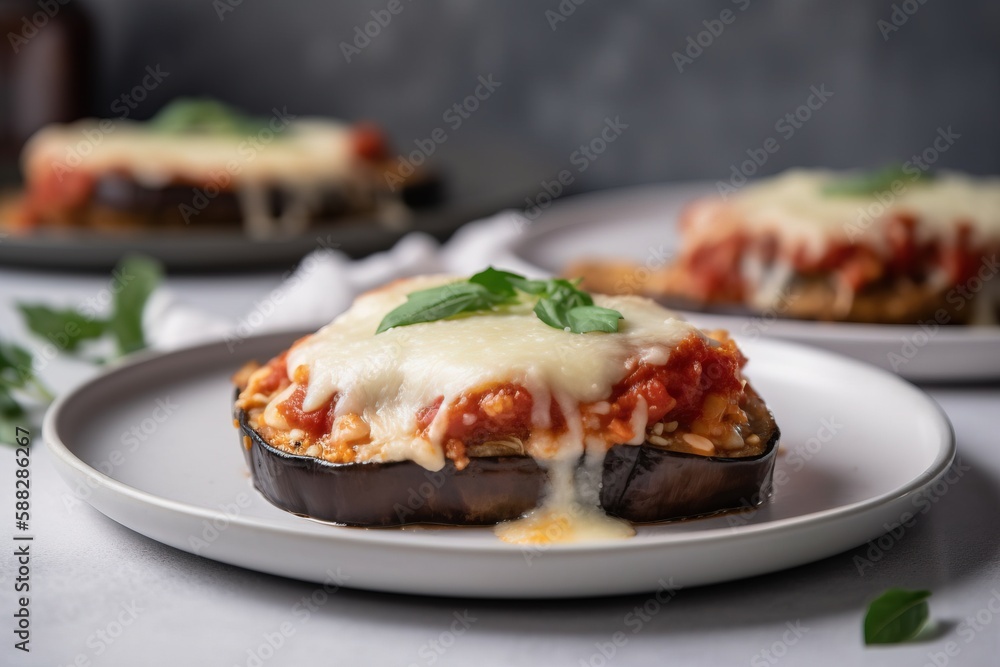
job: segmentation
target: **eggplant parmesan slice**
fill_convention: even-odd
[[[623,316],[617,333],[575,333],[550,326],[536,317],[531,299],[481,312],[374,333],[381,319],[417,290],[450,285],[455,278],[429,277],[400,281],[359,298],[349,310],[319,332],[302,339],[263,366],[250,365],[237,374],[236,420],[255,486],[272,504],[302,516],[354,526],[387,526],[421,523],[460,525],[498,524],[535,512],[535,519],[563,511],[552,503],[589,482],[589,491],[577,493],[567,504],[637,522],[661,521],[708,514],[761,502],[768,497],[779,430],[766,407],[741,374],[746,360],[724,332],[704,333],[646,298],[593,296],[595,306],[617,310]],[[543,527],[524,531],[530,542]]]
[[[474,456],[462,470],[449,460],[441,471],[430,471],[411,461],[380,463],[333,463],[313,457],[293,454],[270,446],[249,424],[246,411],[236,411],[246,458],[256,489],[275,506],[298,515],[344,525],[380,527],[413,524],[490,525],[513,520],[537,507],[545,489],[546,471],[533,458],[522,455]],[[753,398],[751,423],[764,445],[760,454],[738,458],[700,455],[673,451],[647,441],[640,445],[613,445],[603,461],[600,506],[610,514],[635,522],[656,522],[694,517],[757,505],[768,499],[779,431],[760,398]]]
[[[253,118],[212,100],[177,99],[148,121],[83,119],[70,124],[45,126],[30,139],[21,153],[25,187],[12,218],[15,232],[28,232],[37,227],[82,227],[113,230],[141,228],[230,227],[241,225],[248,236],[263,239],[298,234],[311,223],[352,219],[372,219],[391,228],[407,224],[412,209],[437,205],[444,195],[440,177],[426,169],[411,169],[402,174],[390,155],[384,133],[371,123],[348,124],[324,118],[300,118],[274,108],[271,118]],[[96,138],[82,152],[82,137]]]
[[[720,183],[720,196],[705,196],[689,203],[679,217],[680,245],[671,264],[651,271],[622,261],[582,260],[565,267],[567,275],[583,275],[585,288],[608,293],[637,293],[685,302],[692,308],[724,309],[736,306],[770,317],[886,324],[995,324],[1000,321],[1000,290],[992,280],[1000,247],[1000,178],[945,172],[928,177],[912,166],[893,171],[859,174],[800,169],[759,180],[736,190]]]

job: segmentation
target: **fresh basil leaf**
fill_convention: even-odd
[[[544,323],[555,328],[580,333],[592,331],[614,332],[618,330],[618,320],[624,318],[618,311],[594,306],[593,298],[578,287],[580,282],[563,279],[531,280],[517,274],[490,267],[474,275],[466,282],[459,282],[411,293],[406,303],[387,314],[378,327],[376,334],[395,327],[447,318],[461,313],[487,309],[517,302],[516,293],[520,292],[539,297],[534,307],[534,313]]]
[[[520,274],[496,269],[491,266],[484,271],[472,276],[469,281],[475,283],[482,284],[493,292],[512,295],[517,291],[532,295],[546,294],[556,281],[528,279]],[[562,283],[566,283],[566,281],[557,281]]]
[[[13,343],[5,343],[0,340],[0,370],[6,367],[14,367],[25,364],[30,365],[32,359],[31,353],[22,347]]]
[[[593,305],[593,299],[589,294],[581,290],[573,283],[564,279],[556,279],[548,282],[546,293],[547,298],[557,301],[566,309],[582,306],[588,306]]]
[[[496,269],[491,266],[485,270],[474,275],[469,278],[470,283],[482,285],[491,292],[512,297],[516,295],[515,285],[511,283],[512,279],[519,280],[523,280],[523,276],[516,274]]]
[[[31,363],[32,359],[30,353],[16,345],[0,342],[0,443],[15,444],[16,426],[22,426],[27,416],[26,411],[18,401],[16,394],[34,396],[47,401],[51,396],[35,377]]]
[[[540,295],[546,293],[549,281],[529,279],[520,276],[509,278],[510,283],[519,291],[532,295]]]
[[[576,285],[567,279],[559,278],[552,279],[543,281],[546,287],[546,293],[551,295],[554,294],[568,292],[579,291]]]
[[[66,352],[77,352],[82,342],[99,338],[109,333],[115,338],[120,354],[126,354],[146,347],[142,329],[142,315],[147,300],[162,279],[162,269],[159,263],[147,257],[134,256],[127,258],[120,263],[113,273],[118,284],[114,293],[112,314],[108,320],[91,319],[72,309],[55,309],[36,304],[18,304],[26,325],[34,334],[55,344]]]
[[[824,185],[821,189],[822,194],[828,196],[853,196],[858,197],[872,195],[890,190],[895,182],[900,181],[904,183],[922,180],[930,180],[933,176],[928,172],[907,172],[902,165],[891,165],[884,168],[847,175],[836,179]]]
[[[929,615],[928,599],[931,594],[929,590],[913,591],[892,587],[870,603],[864,621],[864,640],[866,645],[899,643],[907,641],[916,636],[927,622]]]
[[[21,405],[17,402],[9,392],[4,391],[0,391],[0,419],[12,420],[21,418],[26,414]]]
[[[572,333],[584,333],[597,331],[613,333],[618,331],[618,321],[624,318],[622,314],[615,310],[593,305],[589,306],[577,306],[567,311],[566,316]]]
[[[32,333],[51,342],[66,352],[75,352],[83,341],[98,338],[104,334],[107,328],[106,321],[89,319],[77,311],[71,309],[57,310],[38,304],[22,304],[17,305],[24,318],[25,324]]]
[[[408,295],[408,301],[387,314],[377,328],[376,334],[381,333],[391,328],[444,319],[465,312],[488,309],[507,300],[503,297],[492,293],[482,285],[465,282],[457,282],[441,286],[418,291]]]
[[[591,296],[585,292],[578,290],[574,290],[573,292],[566,295],[563,299],[564,305],[568,308],[586,307],[593,306],[594,302]]]
[[[559,329],[567,329],[571,327],[567,317],[567,309],[563,307],[560,302],[542,297],[536,304],[533,311],[541,321],[550,326]]]
[[[17,304],[29,331],[55,344],[67,352],[75,352],[83,341],[99,338],[108,332],[114,336],[122,354],[146,347],[142,329],[142,315],[147,300],[162,278],[162,269],[157,261],[137,256],[124,259],[113,274],[118,283],[113,291],[113,312],[109,320],[93,320],[75,311],[55,309],[36,304]],[[11,441],[15,427],[27,417],[27,412],[18,400],[24,398],[40,402],[49,402],[54,399],[52,393],[34,373],[31,353],[18,345],[0,342],[0,441]]]
[[[162,280],[163,272],[160,263],[150,258],[142,256],[132,256],[124,259],[119,265],[114,273],[121,284],[113,299],[113,312],[107,326],[116,339],[121,354],[126,354],[145,348],[146,344],[142,328],[142,316],[145,305],[149,297]]]
[[[248,135],[256,134],[268,125],[266,120],[249,116],[230,106],[216,100],[204,98],[179,98],[162,108],[149,122],[150,129],[165,134],[187,134]]]
[[[0,386],[15,388],[24,388],[33,377],[32,360],[31,354],[23,348],[14,344],[0,342]]]
[[[16,441],[16,426],[22,426],[26,416],[26,412],[18,402],[6,391],[0,388],[0,443],[9,444],[13,445]]]

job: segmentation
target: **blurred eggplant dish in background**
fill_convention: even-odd
[[[991,278],[997,271],[997,254],[1000,249],[1000,177],[973,177],[955,172],[925,173],[910,165],[867,173],[794,170],[691,202],[682,212],[678,225],[680,240],[676,257],[667,267],[651,273],[637,291],[653,296],[683,299],[693,309],[733,305],[744,306],[753,312],[792,318],[886,324],[911,324],[932,320],[942,324],[996,324],[1000,297]],[[625,261],[582,260],[566,266],[565,273],[584,276],[586,288],[614,293],[638,281],[621,279],[638,268]]]
[[[241,228],[254,239],[283,238],[302,233],[312,223],[364,215],[385,226],[406,227],[411,208],[439,203],[442,196],[440,181],[428,171],[418,169],[403,177],[392,161],[384,133],[372,123],[349,124],[325,118],[300,118],[276,107],[267,118],[248,117],[217,101],[179,98],[147,122],[90,119],[44,127],[29,140],[22,151],[24,193],[8,213],[8,225],[16,234],[51,228],[80,228],[110,230],[220,226]]]

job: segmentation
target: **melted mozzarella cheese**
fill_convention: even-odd
[[[151,131],[146,123],[88,119],[65,125],[52,125],[41,130],[30,139],[23,152],[25,173],[59,164],[67,168],[91,171],[116,171],[130,174],[141,184],[156,188],[176,179],[200,183],[207,177],[227,176],[237,182],[295,183],[345,178],[356,163],[349,127],[341,123],[316,119],[296,120],[275,133],[269,128],[258,135],[220,134],[176,134]]]
[[[300,365],[308,368],[309,378],[303,410],[318,410],[336,395],[336,415],[359,413],[371,428],[371,443],[357,446],[358,461],[412,460],[429,469],[438,471],[445,463],[442,438],[451,419],[448,407],[462,395],[497,384],[512,383],[525,387],[533,398],[532,426],[536,428],[526,445],[528,453],[542,460],[576,460],[583,451],[583,433],[579,405],[609,398],[612,387],[626,376],[634,359],[665,360],[673,347],[688,336],[704,334],[649,299],[629,296],[614,297],[595,295],[595,304],[620,311],[624,316],[617,333],[574,334],[550,327],[539,320],[528,303],[462,317],[396,328],[376,335],[378,324],[388,312],[405,302],[407,293],[456,280],[448,277],[427,277],[396,282],[386,288],[361,296],[348,311],[312,336],[293,347],[286,360],[290,379]],[[556,441],[548,437],[550,396],[566,417],[567,429]],[[442,406],[423,437],[418,434],[417,413],[443,396]],[[633,426],[639,439],[645,430],[645,410],[636,410]]]
[[[844,173],[822,170],[790,170],[778,176],[760,180],[741,189],[726,202],[701,202],[691,210],[690,224],[697,233],[716,234],[729,226],[756,231],[777,230],[781,244],[795,249],[803,248],[814,257],[822,253],[830,239],[854,241],[864,238],[876,242],[882,237],[883,223],[899,214],[910,214],[918,220],[917,233],[920,238],[951,237],[961,222],[970,225],[976,239],[1000,240],[1000,177],[974,177],[954,172],[942,172],[930,180],[901,179],[895,189],[877,194],[851,196],[823,194],[823,188],[844,177]]]

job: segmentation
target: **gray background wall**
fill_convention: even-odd
[[[91,104],[94,113],[108,115],[111,102],[142,79],[146,65],[159,65],[170,74],[134,112],[145,118],[173,96],[208,93],[260,113],[285,105],[292,113],[374,118],[385,125],[400,149],[442,125],[442,112],[474,90],[478,76],[491,74],[502,85],[448,140],[475,151],[490,142],[524,154],[546,170],[566,166],[574,149],[598,134],[606,117],[618,117],[630,127],[575,183],[579,190],[671,179],[722,178],[770,135],[780,140],[780,148],[760,170],[767,174],[795,165],[872,166],[907,157],[931,145],[938,128],[950,126],[962,136],[935,165],[984,173],[1000,171],[1000,1],[913,0],[715,0],[700,2],[609,1],[587,0],[553,30],[545,11],[558,11],[559,0],[530,2],[401,0],[403,9],[349,64],[339,48],[389,0],[343,3],[318,1],[206,0],[87,0],[83,3],[97,23],[99,79]],[[824,86],[834,94],[790,139],[777,134],[774,123],[806,101],[812,86]],[[680,73],[672,56],[728,8],[735,19]],[[891,21],[894,8],[908,20],[884,39],[878,21]]]

